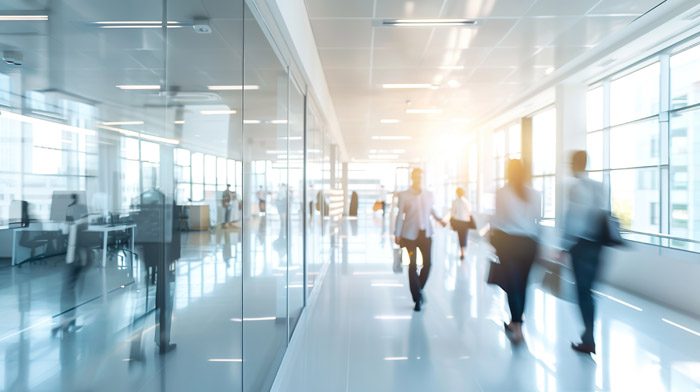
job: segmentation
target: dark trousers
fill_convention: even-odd
[[[576,284],[579,307],[584,325],[584,331],[582,335],[582,343],[587,344],[594,344],[594,331],[595,305],[591,292],[592,286],[597,276],[600,264],[600,256],[602,248],[601,243],[580,239],[570,250],[570,252]]]
[[[456,232],[458,236],[459,244],[461,248],[466,248],[467,244],[467,234],[469,226],[469,222],[456,219],[451,219],[450,223],[452,227]]]
[[[421,298],[421,291],[424,287],[427,281],[430,272],[431,264],[431,249],[432,241],[430,237],[426,237],[426,231],[420,230],[417,239],[413,240],[403,239],[403,246],[407,249],[409,256],[409,264],[408,273],[409,285],[413,301],[418,302]],[[417,248],[422,253],[423,265],[419,275],[417,272],[417,256],[416,252]]]
[[[496,250],[497,255],[503,267],[503,278],[504,288],[507,294],[508,303],[511,314],[511,321],[517,323],[522,323],[522,317],[524,310],[526,299],[526,292],[529,273],[537,253],[537,243],[531,238],[523,236],[516,236],[497,231],[492,234],[495,238],[492,242]]]

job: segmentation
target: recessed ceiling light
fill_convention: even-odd
[[[554,72],[555,68],[553,67],[549,67],[545,70],[545,74],[549,75],[550,74],[553,72]]]
[[[395,124],[401,122],[397,119],[382,119],[381,118],[380,123],[385,124]]]
[[[257,85],[211,85],[207,88],[212,91],[230,91],[251,90],[257,90],[261,87]]]
[[[203,115],[226,115],[235,114],[238,112],[235,110],[230,110],[226,109],[228,110],[202,110],[199,112]]]
[[[259,120],[243,120],[243,124],[259,124],[262,122]]]
[[[175,123],[173,124],[181,125],[185,124],[185,121],[183,120],[177,120],[173,122]]]
[[[287,120],[272,120],[268,122],[271,124],[279,125],[282,124],[287,124]]]
[[[461,85],[462,84],[458,81],[453,79],[447,82],[448,87],[453,88],[459,88]]]
[[[381,24],[384,26],[397,27],[436,27],[459,26],[475,26],[478,22],[472,19],[384,19]]]
[[[436,87],[432,84],[428,83],[386,83],[382,84],[382,88],[387,89],[430,89]]]
[[[117,88],[124,90],[160,90],[162,86],[158,85],[116,85]]]
[[[438,114],[442,113],[442,109],[434,108],[429,108],[421,109],[415,108],[411,108],[404,111],[408,114]]]
[[[385,135],[381,136],[372,136],[372,140],[410,140],[413,138],[410,136],[406,136],[402,135],[398,136],[390,135]]]
[[[465,67],[462,65],[442,65],[438,67],[438,68],[442,70],[463,70]]]
[[[48,20],[48,15],[0,15],[0,21],[44,21]]]
[[[145,123],[142,121],[114,121],[112,122],[102,122],[102,125],[111,126],[115,126],[134,125],[142,125]]]

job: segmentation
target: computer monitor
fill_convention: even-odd
[[[72,203],[74,194],[78,196],[78,203],[85,207],[85,212],[81,211],[81,215],[87,215],[86,195],[84,191],[54,191],[52,195],[52,200],[50,212],[50,220],[56,222],[64,222],[66,219],[68,206]]]

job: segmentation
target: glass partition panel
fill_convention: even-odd
[[[304,133],[305,111],[305,97],[295,83],[290,83],[289,120],[289,134],[287,139],[289,147],[289,269],[289,282],[288,287],[290,336],[295,327],[304,305],[304,246],[304,230],[307,207],[305,202],[304,165]]]
[[[288,327],[287,292],[289,283],[288,266],[288,234],[289,186],[288,169],[291,152],[289,147],[288,118],[288,75],[274,48],[270,44],[265,32],[257,22],[247,7],[244,18],[246,55],[243,90],[245,106],[243,140],[243,198],[244,202],[243,213],[244,240],[243,245],[243,351],[243,391],[269,390],[288,342]]]

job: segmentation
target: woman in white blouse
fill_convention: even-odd
[[[467,244],[467,234],[471,218],[471,207],[469,201],[464,197],[465,193],[463,188],[459,187],[456,190],[456,198],[453,200],[451,210],[450,224],[457,233],[459,242],[460,252],[460,260],[463,260]]]
[[[539,233],[539,221],[541,217],[541,198],[539,193],[527,185],[527,175],[521,160],[509,160],[506,171],[507,184],[496,192],[496,201],[495,212],[492,223],[493,229],[491,236],[491,242],[494,246],[501,265],[500,285],[506,290],[511,316],[511,322],[504,325],[508,337],[515,343],[522,341],[522,316],[524,311],[527,282],[530,270],[536,256],[538,245],[537,240]]]

